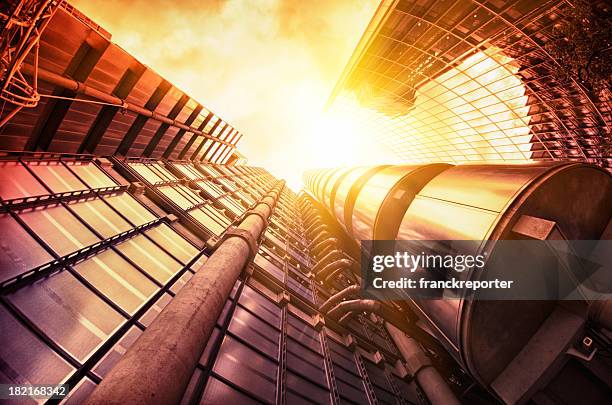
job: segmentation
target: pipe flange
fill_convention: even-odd
[[[250,215],[255,215],[262,219],[264,223],[264,225],[263,229],[265,230],[268,226],[268,220],[265,216],[265,215],[255,210],[252,209],[247,211],[243,214],[240,222]]]
[[[418,352],[412,353],[409,357],[405,359],[406,363],[406,367],[409,374],[414,378],[421,369],[428,367],[432,365],[431,361],[427,355],[424,352],[420,351]]]
[[[260,204],[262,204],[267,205],[270,209],[271,213],[274,209],[276,204],[272,204],[264,200],[265,197],[269,197],[274,199],[274,197],[267,194],[262,197],[261,200],[257,202],[256,206]]]
[[[231,237],[238,237],[242,239],[247,242],[250,251],[249,258],[249,262],[253,259],[259,250],[258,245],[256,240],[249,231],[235,227],[230,227],[224,234],[220,241],[217,245],[217,247],[225,241]]]

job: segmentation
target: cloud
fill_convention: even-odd
[[[309,158],[300,147],[309,136],[309,122],[318,116],[336,81],[378,4],[378,0],[294,1],[272,0],[182,0],[171,2],[164,0],[76,0],[71,3],[111,33],[115,42],[233,125],[246,135],[238,146],[252,164],[264,166],[278,176],[290,178],[295,186],[303,168],[309,167]]]

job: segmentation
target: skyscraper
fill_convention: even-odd
[[[600,91],[595,91],[578,73],[562,75],[564,64],[554,57],[554,44],[561,38],[559,28],[563,22],[579,14],[570,1],[400,1],[382,1],[328,101],[332,110],[349,111],[361,125],[394,150],[408,163],[448,162],[452,163],[494,161],[513,162],[560,159],[586,161],[606,167],[611,167],[610,140],[612,136],[611,96],[609,83]],[[603,25],[611,10],[604,2],[577,2],[577,6],[588,9],[592,3]],[[572,48],[577,61],[581,51],[605,64],[606,55],[579,47]],[[593,39],[608,32],[604,29],[596,33],[596,22],[592,19]],[[575,39],[570,36],[564,39],[569,43]],[[580,33],[574,32],[577,41]]]
[[[546,27],[568,12],[569,3],[439,1],[383,1],[332,95],[331,108],[354,108],[379,140],[390,143],[410,165],[325,169],[306,174],[305,189],[297,194],[263,168],[250,166],[236,147],[243,133],[111,42],[111,34],[64,1],[11,1],[2,6],[2,97],[5,102],[0,117],[0,223],[0,383],[19,386],[68,384],[65,403],[296,403],[417,404],[488,403],[596,403],[610,397],[610,308],[604,300],[592,305],[551,301],[487,302],[361,299],[360,240],[475,240],[494,253],[493,240],[532,239],[612,239],[610,158],[600,142],[609,131],[609,93],[593,94],[575,82],[563,91],[549,79],[550,60],[543,58]],[[26,391],[24,402],[46,402],[48,398]],[[454,164],[478,160],[478,165]]]

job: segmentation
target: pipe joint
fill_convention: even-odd
[[[340,250],[334,250],[330,252],[329,252],[326,256],[320,259],[313,267],[311,271],[315,274],[316,274],[322,269],[332,260],[338,258],[345,258],[345,257],[344,253]]]
[[[320,306],[320,312],[325,313],[333,307],[344,299],[356,294],[358,294],[361,289],[360,285],[352,285],[337,293],[333,295]]]
[[[252,209],[245,212],[238,222],[242,222],[245,218],[251,215],[255,215],[257,216],[263,221],[264,225],[264,230],[268,225],[268,216],[267,216],[263,213],[255,209]]]
[[[354,264],[353,260],[347,259],[340,259],[333,262],[324,267],[315,274],[315,279],[320,280],[325,278],[329,275],[333,273],[337,270],[345,270],[350,268]]]
[[[239,228],[235,227],[230,227],[224,234],[219,243],[220,244],[228,239],[233,237],[237,237],[243,239],[249,246],[249,258],[247,263],[251,261],[255,256],[259,250],[258,246],[257,241],[250,232],[244,229]],[[268,221],[260,213],[256,213],[264,221],[264,225]]]
[[[336,245],[338,243],[338,239],[334,238],[330,238],[328,239],[324,239],[324,240],[320,242],[315,246],[310,249],[311,252],[317,255],[321,253],[327,247]]]
[[[416,378],[417,374],[424,368],[432,366],[432,363],[429,357],[422,351],[415,351],[409,354],[405,359],[407,371],[414,378]]]

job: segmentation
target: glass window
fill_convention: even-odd
[[[19,322],[2,306],[0,306],[0,324],[2,328],[2,344],[0,344],[0,360],[2,364],[0,371],[0,384],[35,384],[39,383],[52,384],[58,384],[64,382],[75,369]]]
[[[165,187],[159,187],[158,190],[162,192],[166,197],[181,208],[181,209],[185,210],[191,207],[197,203],[193,201],[182,194],[175,188],[171,186],[167,186]]]
[[[133,227],[124,220],[110,207],[106,203],[100,199],[95,199],[84,202],[76,202],[68,203],[74,212],[105,238],[110,238],[110,237],[131,229]]]
[[[160,225],[145,232],[148,235],[156,242],[165,248],[185,264],[191,260],[198,252],[196,248],[175,232],[172,228],[165,224],[160,224]]]
[[[284,277],[285,275],[283,270],[276,265],[271,261],[260,254],[257,254],[255,258],[254,263],[261,267],[264,270],[272,276],[279,280],[279,281],[284,282]],[[281,266],[283,265],[279,264]]]
[[[181,185],[177,186],[177,188],[180,192],[195,203],[199,203],[203,202],[203,198],[198,195],[195,191],[185,186]]]
[[[288,315],[288,323],[287,334],[294,339],[312,350],[322,354],[322,350],[321,346],[319,333],[313,328],[292,315]]]
[[[79,361],[83,362],[106,340],[115,332],[125,319],[65,270],[28,286],[24,287],[8,296],[9,300],[21,310],[36,326]]]
[[[169,171],[162,165],[158,163],[154,163],[149,166],[151,170],[155,172],[161,177],[165,180],[177,180],[177,177]]]
[[[288,389],[286,394],[287,402],[291,404],[296,403],[311,403],[316,404],[331,403],[328,391],[306,380],[291,372],[287,372],[286,379],[286,384]]]
[[[207,192],[214,198],[216,198],[223,194],[223,193],[213,182],[209,181],[202,181],[204,182],[199,182],[198,185]]]
[[[14,162],[9,161],[5,162],[0,162],[0,197],[7,200],[29,196],[45,195],[49,193],[27,170],[20,162]]]
[[[355,403],[367,403],[366,395],[364,390],[362,377],[349,373],[342,368],[334,365],[334,375],[336,379],[336,384],[340,396],[346,398]],[[412,402],[407,403],[420,403],[416,400]]]
[[[330,351],[330,356],[334,364],[340,366],[356,375],[359,375],[359,372],[357,368],[355,363],[354,354],[350,350],[343,346],[330,339],[327,340]]]
[[[28,162],[28,166],[41,180],[41,181],[55,193],[59,193],[76,190],[83,190],[88,188],[76,177],[60,162],[44,162]]]
[[[113,187],[117,185],[111,178],[94,164],[92,163],[76,163],[74,164],[69,164],[71,170],[87,184],[90,188],[94,188]]]
[[[161,284],[165,284],[184,266],[162,250],[143,235],[138,235],[130,239],[117,245],[116,248],[150,275]]]
[[[261,403],[253,399],[220,381],[218,379],[211,377],[208,382],[201,401],[200,404],[221,404],[223,403],[232,404],[256,405]]]
[[[322,356],[318,355],[291,339],[288,339],[287,344],[287,364],[288,368],[312,381],[327,387],[324,360]]]
[[[189,166],[183,164],[179,164],[175,163],[174,165],[180,172],[184,174],[185,177],[192,180],[198,178],[199,176],[194,173],[193,172],[189,167]]]
[[[191,215],[199,222],[205,227],[211,231],[218,236],[225,230],[225,226],[223,226],[216,221],[212,218],[205,212],[202,209],[190,210],[189,213]]]
[[[159,182],[164,181],[159,175],[154,172],[148,167],[142,164],[130,164],[130,167],[134,170],[148,182],[152,184]]]
[[[276,396],[276,381],[277,365],[273,362],[262,356],[245,345],[226,335],[223,341],[216,361],[213,370],[216,373],[265,401],[269,403],[274,403]]]
[[[7,214],[0,214],[0,241],[0,282],[9,279],[53,260],[53,257],[46,251],[12,218]]]
[[[100,377],[104,378],[113,367],[119,361],[122,356],[132,345],[142,333],[142,331],[133,325],[128,331],[99,362],[92,370]]]
[[[97,255],[74,266],[75,270],[91,283],[92,285],[128,313],[132,315],[147,301],[151,298],[158,288],[153,282],[148,279],[128,262],[112,250],[107,250]]]
[[[241,305],[252,313],[256,314],[260,318],[277,328],[280,328],[281,316],[281,310],[278,306],[262,296],[250,287],[249,286],[245,286],[242,291],[241,295],[238,302]]]
[[[172,296],[166,293],[164,293],[142,316],[139,321],[146,327],[150,326],[153,321],[169,303],[172,299]]]
[[[63,206],[54,206],[52,207],[40,207],[33,210],[22,211],[19,215],[30,228],[50,246],[56,252],[61,256],[64,256],[86,246],[88,246],[100,240]]]
[[[120,195],[109,197],[105,197],[106,201],[125,216],[131,223],[137,226],[145,224],[157,218],[140,203],[130,195],[126,193]]]
[[[273,358],[278,359],[278,351],[280,332],[248,311],[238,306],[233,315],[229,326],[229,330],[232,334],[236,335],[256,348],[267,354]]]
[[[221,211],[211,205],[205,205],[201,207],[201,210],[205,212],[212,218],[213,218],[220,223],[225,227],[226,227],[230,224],[230,220],[226,217],[224,215]]]

